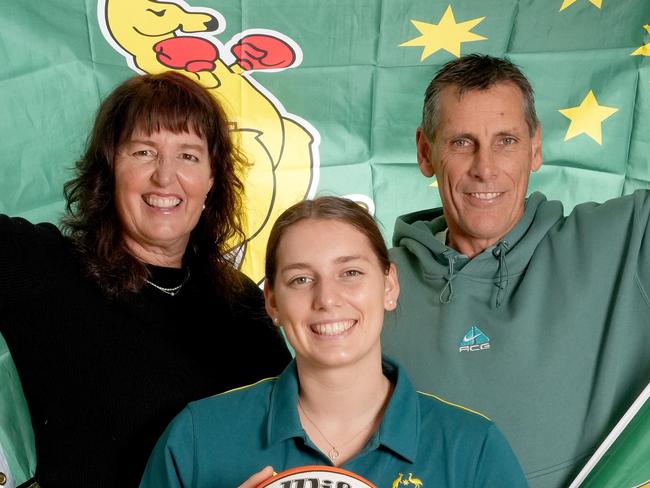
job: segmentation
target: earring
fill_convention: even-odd
[[[392,299],[389,299],[387,303],[392,306],[394,302]]]
[[[274,317],[273,319],[273,323],[277,326],[279,326],[279,319],[278,317]]]

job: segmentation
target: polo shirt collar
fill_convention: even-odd
[[[299,437],[305,439],[305,433],[301,425],[297,407],[299,388],[296,363],[294,358],[289,364],[275,382],[271,395],[270,406],[267,428],[267,435],[268,443],[271,444],[295,437]]]
[[[411,462],[416,461],[420,422],[418,396],[404,370],[393,360],[383,355],[382,364],[384,373],[395,385],[394,390],[386,408],[378,433],[377,441],[387,448]]]
[[[417,394],[404,371],[396,362],[384,356],[382,363],[384,373],[395,385],[393,393],[389,401],[377,434],[370,442],[382,445],[411,462],[416,460],[420,420]],[[291,438],[298,437],[306,440],[306,435],[301,425],[297,407],[299,387],[295,358],[278,378],[271,393],[270,406],[267,428],[267,443],[271,444]]]

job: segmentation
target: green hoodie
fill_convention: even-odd
[[[391,257],[397,264],[401,290],[398,309],[387,317],[382,336],[384,351],[402,363],[417,388],[436,394],[452,402],[467,405],[489,415],[506,435],[521,463],[532,487],[565,487],[650,379],[650,234],[648,230],[650,210],[650,192],[642,191],[601,204],[589,203],[577,206],[569,216],[564,218],[562,204],[535,192],[527,200],[524,216],[503,239],[470,260],[433,237],[447,227],[441,209],[418,212],[397,219]]]

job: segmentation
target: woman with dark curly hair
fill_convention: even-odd
[[[166,73],[133,77],[116,88],[100,106],[84,157],[76,164],[76,177],[65,185],[67,213],[62,222],[63,233],[51,224],[34,225],[22,219],[0,216],[0,328],[15,361],[31,413],[37,452],[36,480],[45,488],[64,487],[137,486],[151,449],[169,421],[188,402],[279,373],[291,359],[283,341],[267,320],[260,290],[230,265],[236,244],[242,242],[241,207],[242,184],[238,175],[245,171],[245,161],[231,141],[229,125],[220,106],[202,87],[180,74]]]

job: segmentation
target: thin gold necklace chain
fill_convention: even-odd
[[[306,418],[323,438],[331,447],[327,454],[328,457],[333,461],[334,461],[340,456],[340,452],[335,446],[324,434],[317,425],[306,412],[299,399],[298,400],[298,406]],[[358,437],[363,432],[373,423],[374,423],[377,417],[375,415],[370,422],[364,425],[362,429],[358,431],[355,435],[339,445],[339,449],[340,448],[344,447]]]

